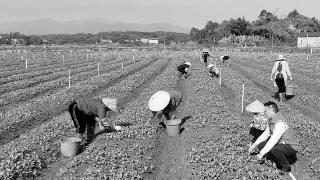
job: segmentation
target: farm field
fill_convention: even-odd
[[[241,95],[243,83],[245,85],[244,106],[257,99],[263,102],[271,100],[279,103],[272,95],[277,90],[269,79],[274,60],[278,55],[274,53],[230,52],[212,49],[213,61],[222,69],[221,86],[218,78],[209,77],[203,63],[199,61],[200,51],[125,51],[91,52],[61,49],[61,51],[44,52],[16,51],[0,53],[0,153],[0,179],[150,179],[291,179],[277,174],[275,165],[270,162],[260,165],[255,162],[255,157],[248,155],[249,143],[249,121],[252,117],[248,112],[241,113]],[[298,160],[291,168],[297,179],[315,180],[320,178],[320,120],[319,76],[317,64],[319,56],[311,56],[307,60],[305,54],[286,54],[297,90],[295,97],[280,104],[280,109],[289,121],[291,127],[296,130],[300,144]],[[61,157],[60,148],[60,140],[74,135],[75,129],[67,109],[69,103],[82,96],[93,97],[111,97],[118,98],[121,111],[111,117],[117,124],[124,125],[122,131],[116,132],[96,128],[96,139],[82,150],[80,154],[72,158]],[[176,89],[182,92],[183,100],[178,109],[177,116],[186,120],[182,127],[180,137],[168,137],[166,131],[157,124],[161,121],[156,119],[149,124],[144,124],[150,116],[146,103],[152,94],[161,89]],[[191,75],[186,79],[178,80],[176,67],[186,61],[190,61],[192,65],[190,69]],[[229,53],[232,59],[231,64],[223,64],[217,60],[219,56]],[[28,67],[26,70],[25,61],[28,57]]]

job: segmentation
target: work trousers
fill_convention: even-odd
[[[84,134],[87,129],[87,139],[88,141],[92,141],[94,137],[95,127],[96,123],[95,116],[93,115],[89,115],[79,110],[76,102],[74,102],[70,104],[69,108],[69,112],[70,114],[75,127],[76,127],[76,133]]]
[[[278,93],[285,93],[286,89],[285,88],[285,82],[283,78],[279,79],[275,79],[275,82],[278,88],[279,88]]]
[[[276,162],[279,167],[280,168],[284,171],[287,172],[291,172],[291,167],[290,165],[294,163],[297,159],[296,155],[297,153],[297,151],[290,146],[292,145],[286,144],[276,144],[265,156],[275,162]],[[263,148],[266,144],[268,140],[261,143],[257,146],[259,150],[262,150]]]

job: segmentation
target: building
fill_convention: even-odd
[[[158,38],[152,38],[148,40],[148,43],[151,44],[158,44],[159,42],[158,43]]]
[[[320,34],[319,32],[317,33],[308,33],[299,35],[299,37],[297,39],[297,47],[299,48],[314,47],[312,48],[319,47],[320,47]]]
[[[158,44],[159,43],[158,38],[152,38],[148,39],[146,38],[141,38],[141,42],[145,44]]]

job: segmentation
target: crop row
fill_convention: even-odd
[[[60,159],[60,155],[57,151],[59,148],[59,140],[65,137],[73,135],[73,127],[68,113],[63,113],[63,114],[40,126],[20,136],[20,138],[10,142],[2,146],[1,149],[5,157],[1,157],[6,159],[8,163],[7,163],[2,166],[10,170],[10,167],[17,167],[17,164],[22,164],[29,159],[20,158],[19,161],[15,161],[14,156],[20,152],[28,152],[33,151],[41,155],[38,157],[34,156],[33,162],[42,162],[47,165],[56,161]],[[166,66],[168,60],[159,60],[150,66],[134,74],[129,76],[125,79],[115,85],[108,88],[100,94],[103,96],[114,97],[121,99],[126,99],[135,92],[132,92],[138,88],[149,80],[149,78],[161,72]],[[6,173],[4,177],[9,179],[14,177],[17,172],[22,171],[19,176],[33,176],[33,174],[28,174],[28,170],[31,166],[22,168],[14,168]],[[37,176],[41,170],[46,167],[39,167],[36,170]],[[9,156],[10,158],[4,158]],[[48,158],[53,157],[55,158]]]
[[[29,88],[24,89],[20,89],[6,93],[0,96],[1,97],[0,106],[0,107],[6,105],[14,103],[31,99],[39,95],[49,91],[49,92],[53,90],[56,91],[56,89],[61,88],[68,86],[68,73],[69,72],[65,71],[61,75],[65,74],[65,77],[61,76],[54,80],[45,82]],[[72,82],[76,82],[81,81],[90,77],[95,76],[98,74],[96,69],[85,71],[82,70],[84,69],[80,69],[79,73],[73,74],[71,74],[70,81]],[[121,68],[122,64],[122,62],[118,62],[106,67],[101,67],[100,69],[100,73],[102,74],[111,71],[113,71],[118,68]],[[124,61],[123,66],[128,66],[126,65],[134,64],[135,63],[131,61],[129,62],[125,62]],[[52,75],[48,75],[49,79],[54,79],[55,74],[50,74]]]
[[[75,84],[70,88],[62,89],[61,91],[53,93],[43,97],[34,99],[32,102],[28,102],[21,105],[17,107],[13,107],[9,109],[2,113],[3,119],[1,122],[0,131],[2,135],[7,135],[3,133],[6,129],[8,129],[14,124],[18,125],[22,122],[27,122],[42,119],[56,113],[53,112],[61,112],[67,104],[71,102],[72,100],[81,96],[95,92],[102,88],[107,86],[118,80],[139,70],[149,65],[155,61],[148,59],[143,61],[136,63],[118,70],[112,71],[97,77],[93,77]]]
[[[319,75],[315,70],[314,68],[317,66],[316,63],[312,62],[307,62],[307,64],[305,65],[301,65],[299,61],[300,60],[289,60],[289,66],[292,73],[296,75],[293,77],[298,77],[297,79],[301,79],[300,77],[306,77],[306,79],[310,79],[311,82],[311,79],[314,83],[318,83],[319,85],[319,79],[318,81]],[[271,73],[272,68],[274,64],[274,60],[269,62],[264,59],[260,59],[260,60],[249,58],[250,59],[244,58],[238,58],[234,60],[237,61],[241,61],[239,62],[244,63],[249,66],[253,66],[260,69],[269,72],[266,74],[270,75]]]
[[[32,78],[40,76],[42,76],[56,72],[58,72],[64,70],[68,67],[70,69],[74,69],[80,67],[89,65],[95,62],[93,61],[79,61],[77,62],[69,65],[61,63],[53,65],[48,66],[47,69],[29,70],[27,73],[27,71],[11,75],[0,79],[0,85],[16,81]]]
[[[19,81],[12,81],[8,83],[1,85],[0,84],[1,91],[0,89],[0,94],[5,92],[12,91],[17,89],[21,89],[37,85],[38,84],[43,83],[47,81],[54,80],[64,76],[64,77],[68,76],[68,70],[69,70],[73,73],[71,74],[76,74],[85,71],[89,71],[95,69],[97,69],[97,63],[91,62],[87,62],[89,63],[81,64],[76,64],[71,67],[67,68],[68,67],[62,67],[54,69],[33,72],[27,75],[31,75],[35,77],[33,78],[28,77],[30,78],[22,77],[24,78],[17,80]],[[115,62],[102,62],[100,65],[101,69],[111,63],[117,63]],[[6,79],[12,80],[15,78],[19,78],[19,75],[21,78],[22,74],[15,76],[9,76],[12,78],[8,78]],[[39,75],[39,74],[44,73],[46,73],[43,75]],[[38,74],[38,76],[34,76],[34,75],[38,73]]]
[[[320,101],[319,94],[316,90],[319,87],[317,82],[313,82],[309,78],[302,75],[296,75],[295,78],[296,80],[292,81],[296,84],[299,85],[299,88],[296,88],[296,94],[295,98],[290,101],[292,101],[296,103],[306,105],[316,109],[316,110],[320,110],[320,104],[319,106]],[[240,65],[238,70],[242,70],[241,69],[251,76],[255,77],[256,81],[261,82],[266,82],[262,84],[269,84],[271,88],[272,86],[273,88],[273,84],[270,80],[270,76],[267,71],[267,70],[260,69],[257,67],[252,67],[245,65]]]

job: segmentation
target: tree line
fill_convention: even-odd
[[[316,32],[320,32],[320,22],[314,17],[310,18],[302,15],[295,9],[288,14],[286,18],[279,18],[272,13],[266,10],[262,10],[259,15],[257,20],[250,22],[244,19],[243,17],[234,19],[232,18],[229,20],[225,20],[221,23],[209,21],[207,23],[203,29],[198,29],[193,27],[190,32],[190,38],[198,43],[207,44],[217,44],[225,41],[229,39],[229,41],[233,39],[239,41],[238,35],[239,36],[246,38],[256,39],[258,41],[264,40],[263,45],[278,44],[295,45],[297,36],[303,34]]]
[[[102,42],[107,42],[102,40],[110,40],[109,42],[116,43],[132,45],[144,45],[141,41],[142,38],[150,39],[151,38],[158,38],[159,44],[163,44],[165,42],[166,45],[169,45],[171,43],[185,43],[190,40],[190,36],[184,33],[166,32],[161,31],[155,32],[149,32],[127,31],[120,32],[116,32],[101,32],[96,34],[88,33],[66,34],[51,34],[39,36],[40,35],[32,35],[28,36],[17,32],[5,34],[0,34],[0,44],[13,44],[12,39],[17,39],[19,44],[31,45],[52,44],[62,45],[67,44],[99,44]]]

